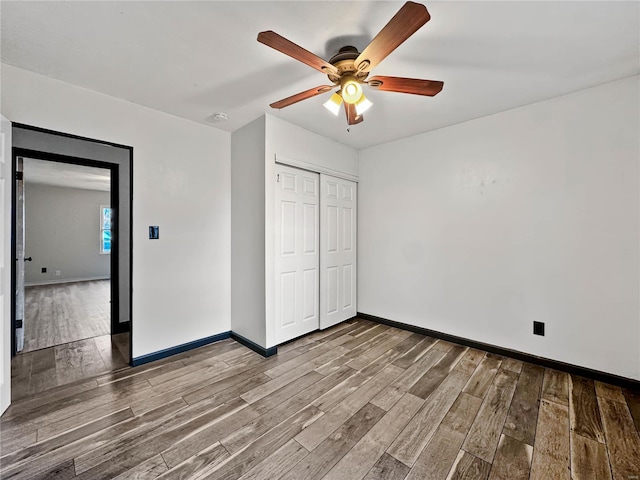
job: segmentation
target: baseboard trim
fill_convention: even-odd
[[[232,333],[229,331],[215,335],[176,346],[172,347],[156,352],[140,356],[132,359],[131,366],[137,366],[158,360],[210,344],[222,340],[226,339],[231,337]]]
[[[567,363],[497,346],[420,327],[364,313],[358,312],[359,318],[440,339],[519,360],[549,368],[607,383],[630,389],[640,389],[640,381],[625,377]]]
[[[110,280],[110,275],[105,276],[88,277],[78,278],[73,278],[51,279],[46,280],[31,282],[26,282],[24,287],[39,286],[50,285],[68,283],[73,283],[91,281],[106,280]]]
[[[230,336],[234,340],[249,348],[259,354],[266,358],[271,356],[277,354],[277,347],[265,348],[246,338],[232,331]]]
[[[112,333],[115,334],[125,333],[130,331],[130,321],[125,321],[127,322],[120,322],[112,325],[114,330]]]

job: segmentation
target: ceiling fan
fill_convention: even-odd
[[[280,109],[312,97],[329,92],[335,87],[339,87],[324,105],[328,109],[337,115],[343,102],[348,124],[353,125],[364,121],[363,114],[372,104],[364,95],[362,86],[367,85],[379,90],[427,96],[434,96],[442,90],[444,83],[439,81],[386,76],[375,76],[367,80],[370,71],[421,27],[430,20],[430,15],[424,5],[408,1],[403,6],[361,53],[354,46],[344,46],[328,62],[272,31],[259,32],[258,41],[314,68],[327,76],[333,85],[322,85],[296,94],[271,104],[271,108]]]

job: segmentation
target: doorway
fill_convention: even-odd
[[[16,249],[18,257],[24,256],[23,267],[17,262],[16,319],[22,321],[22,328],[16,328],[16,352],[25,353],[97,337],[111,335],[111,218],[111,169],[18,157],[17,171],[22,173],[22,180],[16,180]]]
[[[12,216],[12,247],[15,264],[12,275],[14,301],[12,305],[12,398],[16,399],[74,381],[126,367],[131,359],[131,148],[22,125],[13,125],[13,166],[15,175]],[[73,247],[63,251],[63,244]]]

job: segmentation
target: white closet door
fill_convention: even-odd
[[[320,297],[321,301],[320,314],[320,328],[323,329],[350,318],[356,316],[356,245],[357,183],[321,174],[321,186],[320,190],[321,200],[320,230],[321,234],[320,249]]]
[[[275,286],[276,336],[277,343],[281,343],[318,329],[319,325],[319,174],[281,165],[276,165],[276,203],[275,234],[276,256],[275,262],[276,280]]]

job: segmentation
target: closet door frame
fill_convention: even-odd
[[[275,266],[275,257],[278,253],[279,246],[274,236],[272,246],[267,245],[267,252],[271,251],[273,256],[267,255],[267,292],[273,292],[273,301],[269,300],[269,295],[266,302],[267,310],[267,341],[268,345],[275,346],[284,342],[277,331],[280,312],[277,307],[280,303],[275,297],[280,289],[276,288],[277,272]],[[276,153],[273,173],[282,165],[319,174],[325,174],[343,180],[348,180],[356,183],[356,193],[354,197],[357,204],[357,184],[359,180],[358,176],[336,170],[309,162],[293,159]],[[354,313],[357,309],[357,265],[353,265],[355,269],[353,292]],[[354,217],[354,240],[357,254],[357,207]],[[272,211],[270,206],[267,210],[273,212],[274,229],[280,228],[275,224],[277,216],[275,196]],[[322,303],[323,299],[320,295],[322,284],[318,283],[319,307]],[[323,326],[323,322],[319,321],[318,329],[323,329],[329,326]],[[320,212],[323,207],[320,203]],[[320,237],[322,237],[322,231],[320,231]],[[270,282],[273,287],[269,287]]]

